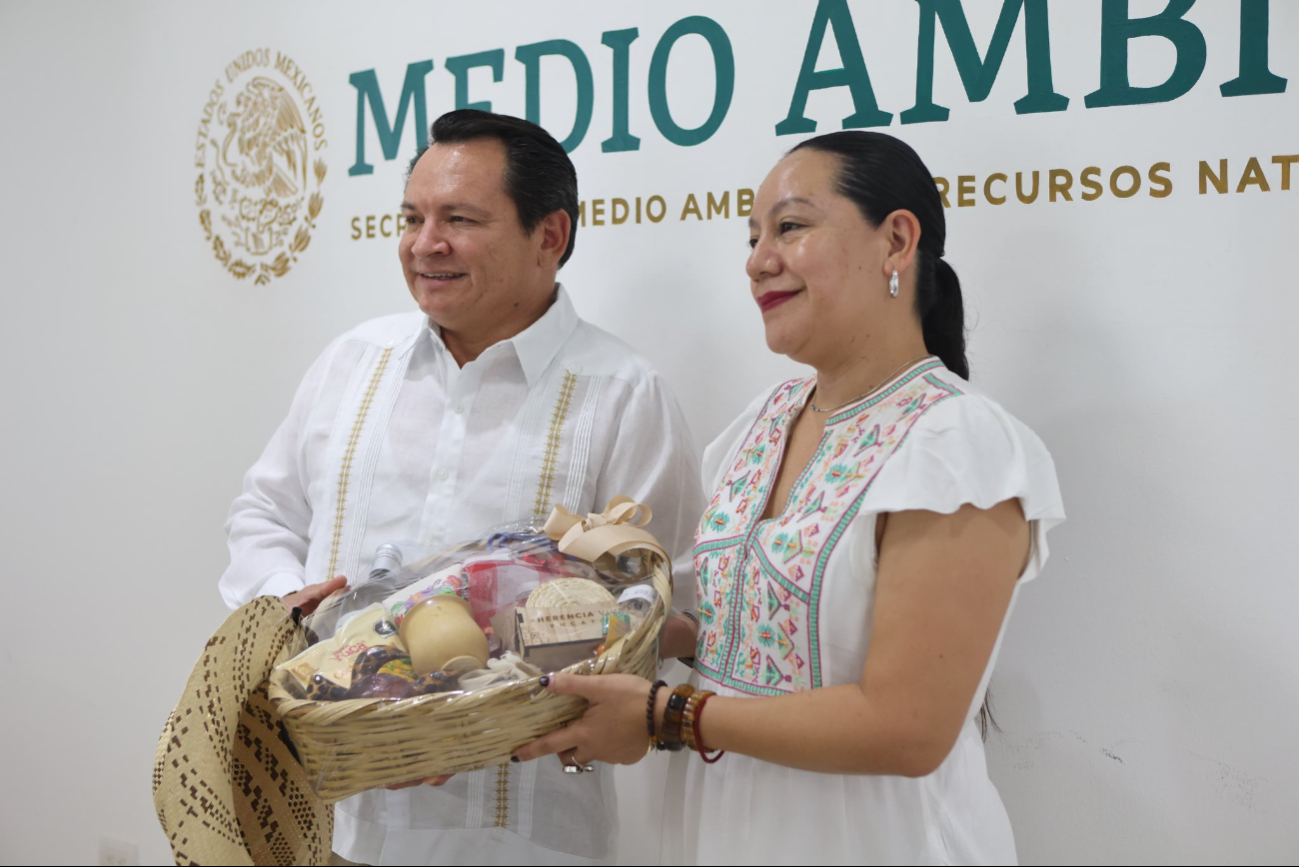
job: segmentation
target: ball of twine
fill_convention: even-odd
[[[559,578],[543,583],[530,594],[525,604],[528,609],[553,608],[587,605],[598,605],[604,603],[615,603],[617,599],[607,590],[592,580],[580,578]]]

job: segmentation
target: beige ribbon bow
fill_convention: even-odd
[[[652,534],[642,528],[652,519],[652,509],[625,496],[611,498],[603,513],[590,513],[584,518],[569,511],[561,505],[555,506],[543,529],[549,537],[557,541],[559,551],[592,563],[605,554],[616,556],[634,548],[646,548],[667,559],[667,555]]]

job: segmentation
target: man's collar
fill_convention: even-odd
[[[508,344],[513,347],[529,387],[536,384],[564,343],[577,327],[578,317],[569,297],[562,284],[556,284],[555,297],[551,305],[541,317],[518,334],[496,345]],[[435,345],[443,351],[448,351],[442,339],[440,328],[429,320],[428,329]]]
[[[536,384],[562,346],[577,327],[578,319],[576,312],[562,284],[556,284],[555,298],[549,309],[535,322],[511,339],[530,388]]]

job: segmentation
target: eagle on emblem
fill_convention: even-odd
[[[308,138],[301,115],[290,94],[279,83],[267,78],[256,76],[237,97],[234,110],[227,118],[228,133],[221,148],[221,162],[230,169],[231,177],[243,187],[262,188],[266,196],[286,198],[298,195],[306,189],[308,172]]]

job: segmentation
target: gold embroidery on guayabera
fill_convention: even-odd
[[[570,410],[578,376],[568,371],[564,376],[550,422],[534,506],[534,514],[543,515],[548,513],[552,506],[552,491],[555,472],[557,467],[563,428]]]
[[[498,766],[497,795],[497,800],[494,826],[504,828],[508,826],[509,812],[509,764]]]

